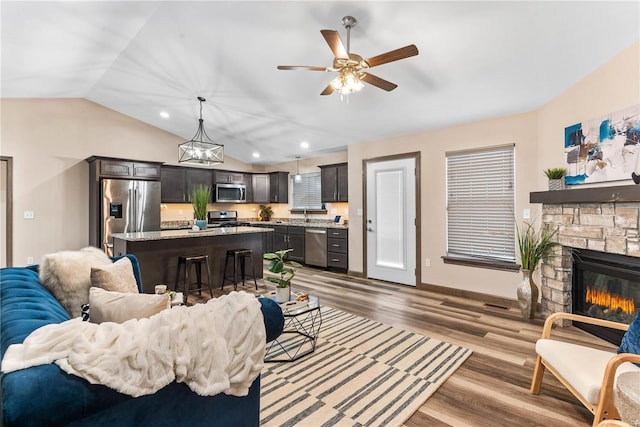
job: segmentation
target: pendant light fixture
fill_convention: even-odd
[[[214,165],[223,163],[224,155],[224,146],[220,144],[214,143],[206,133],[204,129],[202,114],[202,103],[207,101],[204,97],[196,97],[200,103],[200,115],[198,128],[196,134],[189,140],[179,145],[179,163],[184,163],[200,165]]]
[[[294,176],[294,182],[299,183],[302,181],[302,178],[299,171],[299,162],[300,156],[296,156],[297,166],[296,173]]]

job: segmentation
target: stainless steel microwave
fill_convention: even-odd
[[[222,203],[246,203],[246,184],[221,184],[219,183],[215,185],[215,202]]]

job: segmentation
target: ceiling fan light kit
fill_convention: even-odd
[[[179,163],[211,166],[223,163],[224,159],[224,146],[213,142],[206,132],[204,128],[202,116],[202,103],[207,100],[202,97],[196,97],[200,103],[200,115],[198,128],[196,133],[190,140],[178,145],[179,151]]]
[[[328,86],[322,91],[320,95],[329,95],[337,91],[341,96],[352,94],[361,90],[365,83],[375,86],[386,91],[394,90],[397,85],[367,72],[367,70],[373,67],[417,55],[419,51],[415,45],[410,45],[369,58],[365,60],[359,55],[350,52],[350,30],[357,24],[357,20],[351,16],[346,16],[340,21],[347,31],[347,44],[345,48],[337,31],[333,30],[320,30],[322,34],[334,55],[333,67],[305,66],[278,66],[278,70],[296,70],[301,69],[311,71],[323,71],[327,72],[334,71],[338,72],[338,76],[330,82]]]

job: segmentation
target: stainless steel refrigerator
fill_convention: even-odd
[[[161,182],[157,181],[150,181],[103,179],[102,184],[101,221],[102,227],[101,231],[102,241],[102,246],[108,255],[113,255],[113,247],[112,234],[149,231],[160,231]]]

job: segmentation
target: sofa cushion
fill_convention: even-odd
[[[118,260],[108,265],[91,267],[90,280],[91,278],[91,286],[101,288],[105,290],[110,291],[129,293],[138,293],[138,289],[132,266],[130,259],[125,257]]]
[[[539,339],[536,344],[536,353],[544,359],[586,399],[593,404],[597,404],[601,384],[607,364],[615,353],[575,344],[549,339]],[[616,377],[625,372],[640,372],[640,368],[629,362],[625,362],[619,366],[616,372]]]
[[[2,358],[8,346],[15,343],[22,343],[31,332],[42,326],[53,323],[60,323],[70,319],[69,315],[62,307],[53,295],[41,286],[38,276],[37,265],[26,268],[4,268],[0,274],[1,284],[0,292],[2,297],[0,304],[1,321],[0,334],[1,343],[0,352]]]
[[[625,353],[640,354],[640,310],[636,315],[633,321],[623,336],[621,343],[618,349],[618,353]],[[640,366],[640,363],[635,365]]]
[[[149,294],[130,293],[114,292],[95,287],[91,287],[89,300],[90,314],[90,322],[95,323],[111,322],[122,323],[131,319],[136,319],[147,318],[165,309],[170,307],[170,298],[168,294],[161,295]]]
[[[45,255],[40,270],[40,280],[43,286],[52,293],[72,318],[81,316],[81,306],[89,301],[89,290],[91,283],[91,268],[111,265],[112,261],[105,253],[94,247],[87,247],[77,251],[61,251]]]

